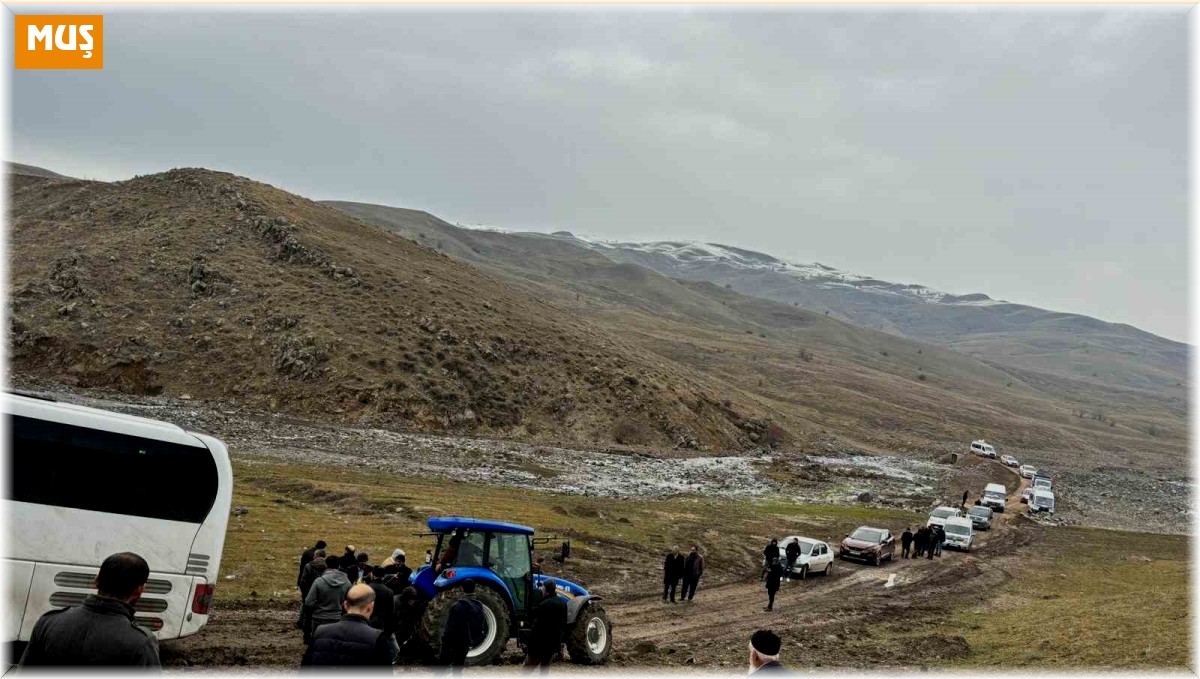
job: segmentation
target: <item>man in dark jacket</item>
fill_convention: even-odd
[[[475,596],[476,585],[473,580],[464,580],[461,586],[464,595],[451,606],[441,637],[440,664],[449,667],[452,673],[461,674],[469,650],[481,643],[485,634],[483,606]]]
[[[313,633],[318,626],[338,622],[343,612],[343,603],[351,586],[348,577],[338,567],[341,561],[335,556],[326,557],[327,570],[315,580],[301,607],[301,617],[306,643],[311,641]]]
[[[160,668],[157,642],[154,636],[134,622],[134,604],[142,596],[149,573],[148,563],[136,553],[124,552],[109,556],[102,564],[94,583],[98,592],[85,598],[83,604],[45,613],[36,623],[27,646],[19,662],[19,667],[50,666],[116,666],[150,668]]]
[[[910,549],[913,539],[913,534],[911,531],[911,526],[907,526],[901,537],[902,547],[902,558],[909,558]]]
[[[524,667],[529,669],[538,668],[543,675],[547,673],[555,655],[559,653],[567,623],[567,607],[565,601],[556,594],[555,581],[547,579],[543,583],[541,600],[533,611],[533,623],[528,637]]]
[[[942,548],[945,538],[944,527],[935,524],[932,528],[931,539],[932,550],[931,554],[940,558],[942,553]]]
[[[785,548],[785,556],[787,564],[787,568],[786,577],[790,580],[795,563],[801,552],[798,540],[794,539],[789,542]]]
[[[396,622],[396,632],[395,636],[398,644],[401,648],[407,643],[414,633],[418,620],[418,616],[421,611],[419,594],[416,588],[410,585],[399,594],[393,597],[394,615]]]
[[[307,667],[378,666],[381,673],[391,673],[391,655],[382,632],[370,626],[369,621],[375,602],[375,593],[368,585],[360,584],[351,588],[345,598],[345,613],[337,622],[321,625],[314,631],[312,641],[303,657],[301,665]]]
[[[301,594],[301,600],[307,597],[308,592],[311,588],[314,581],[324,573],[327,567],[325,549],[320,549],[315,552],[313,557],[301,572],[301,576],[298,584]]]
[[[691,601],[693,600],[698,582],[703,572],[704,566],[704,559],[698,552],[698,545],[693,545],[692,550],[686,558],[684,563],[683,574],[683,587],[680,598],[681,601]]]
[[[668,598],[668,592],[672,603],[676,603],[676,593],[678,585],[683,573],[684,562],[684,558],[679,552],[679,548],[675,547],[666,556],[663,567],[663,601],[666,602]]]
[[[776,594],[779,589],[782,575],[782,566],[777,559],[770,564],[767,572],[766,581],[766,587],[769,599],[768,605],[764,610],[769,612],[773,610],[773,606]]]
[[[772,539],[763,551],[764,562],[763,565],[763,576],[765,577],[770,568],[771,564],[778,561],[780,554],[777,542],[777,540]]]
[[[382,631],[393,658],[398,654],[399,650],[394,634],[396,629],[396,622],[394,610],[394,593],[382,582],[383,576],[383,567],[375,566],[367,577],[366,581],[375,594],[374,608],[369,621],[371,626]]]
[[[914,537],[914,547],[913,558],[919,558],[923,556],[928,544],[929,532],[928,526],[919,528]]]
[[[391,588],[394,594],[400,594],[409,584],[410,577],[412,573],[412,569],[406,565],[406,556],[402,554],[396,557],[394,564],[395,572],[394,577],[385,583]]]
[[[297,586],[302,589],[302,599],[304,594],[302,584],[304,576],[305,567],[314,560],[316,551],[326,549],[326,543],[322,540],[318,540],[315,544],[315,546],[304,551],[301,556],[297,580]]]

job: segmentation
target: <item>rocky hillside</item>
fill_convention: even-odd
[[[29,173],[11,174],[10,354],[14,376],[125,392],[209,399],[306,418],[526,437],[534,440],[612,442],[691,448],[731,449],[782,441],[787,433],[760,417],[753,401],[709,376],[643,350],[487,272],[361,222],[331,208],[251,180],[209,170],[183,169],[114,183],[89,182]]]

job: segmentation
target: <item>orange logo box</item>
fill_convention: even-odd
[[[103,69],[103,15],[15,15],[15,69]]]

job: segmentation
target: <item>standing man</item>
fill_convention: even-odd
[[[692,550],[686,558],[684,563],[683,578],[683,588],[680,599],[688,601],[693,600],[698,582],[703,572],[704,564],[704,559],[698,552],[698,545],[693,545]]]
[[[396,621],[394,606],[394,593],[384,582],[384,568],[375,565],[365,580],[374,593],[374,608],[369,617],[369,622],[372,627],[383,631],[383,636],[393,660],[398,656],[400,649],[395,637]]]
[[[324,549],[318,549],[314,554],[314,558],[302,569],[299,585],[301,596],[301,602],[305,599],[315,580],[323,574],[327,567],[326,560],[326,554]]]
[[[786,576],[788,580],[791,580],[792,572],[794,565],[800,554],[800,547],[797,539],[792,539],[785,548],[785,555],[787,563],[787,569]]]
[[[555,655],[559,652],[567,622],[567,609],[565,601],[556,594],[556,586],[554,581],[548,579],[543,582],[543,596],[534,610],[532,627],[530,632],[524,668],[528,671],[538,668],[541,674],[547,674]]]
[[[927,526],[920,527],[914,536],[915,549],[913,558],[918,558],[924,555],[926,548],[927,550],[929,535],[929,530]]]
[[[684,557],[679,553],[679,549],[676,545],[666,556],[663,567],[664,577],[663,601],[667,602],[669,592],[671,604],[676,602],[676,591],[681,577],[683,573]]]
[[[318,540],[313,547],[304,551],[301,556],[297,580],[297,585],[302,591],[302,598],[305,593],[301,584],[304,577],[304,571],[307,564],[313,561],[315,557],[315,553],[319,550],[324,550],[327,546],[324,540]]]
[[[777,562],[780,556],[777,541],[778,540],[772,539],[764,549],[763,554],[764,558],[763,573],[764,577],[769,570],[771,565],[771,564]]]
[[[933,535],[932,540],[935,554],[939,559],[942,554],[942,547],[945,537],[944,527],[935,524],[933,527]]]
[[[962,501],[960,505],[960,508],[965,508],[968,498],[968,491],[964,490],[962,498]]]
[[[476,583],[469,579],[462,582],[461,588],[464,595],[453,604],[449,612],[441,638],[440,664],[449,668],[450,673],[461,675],[469,650],[483,641],[484,633],[484,615],[481,604],[475,596]]]
[[[370,626],[369,622],[375,603],[375,593],[369,585],[359,584],[349,589],[344,602],[345,613],[337,622],[322,625],[314,631],[312,641],[300,662],[303,667],[315,666],[320,667],[370,666],[382,667],[381,672],[391,673],[391,655],[382,632]]]
[[[327,569],[313,583],[301,607],[301,621],[305,643],[311,643],[313,633],[319,626],[338,622],[343,612],[343,603],[351,587],[351,583],[345,573],[338,568],[340,561],[337,556],[327,556],[326,561]]]
[[[770,630],[758,630],[752,636],[750,642],[750,652],[749,661],[751,674],[759,672],[787,672],[786,668],[778,661],[781,648],[781,639]]]
[[[154,636],[134,622],[134,605],[143,594],[149,573],[148,563],[140,556],[130,552],[121,552],[110,556],[104,560],[94,581],[97,593],[86,596],[82,604],[44,613],[36,623],[27,646],[19,662],[19,667],[87,666],[91,667],[112,666],[160,668],[158,646]]]
[[[769,599],[768,605],[764,610],[769,612],[773,610],[773,606],[776,594],[779,589],[782,575],[782,567],[778,560],[770,564],[766,577],[766,587]]]
[[[907,526],[901,537],[902,547],[902,558],[909,558],[910,549],[913,539],[913,535],[911,531],[911,526]]]

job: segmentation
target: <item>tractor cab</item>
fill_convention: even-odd
[[[535,545],[549,543],[557,538],[534,538],[534,528],[517,524],[460,517],[434,517],[426,521],[430,532],[420,535],[437,538],[432,564],[423,566],[411,575],[411,582],[423,595],[427,602],[420,627],[425,643],[435,649],[440,643],[439,635],[450,606],[463,595],[460,585],[467,579],[475,582],[477,598],[483,605],[488,638],[468,652],[467,663],[474,665],[490,663],[498,656],[509,637],[522,639],[531,626],[531,611],[538,604],[541,585],[549,578],[555,582],[557,594],[567,601],[569,635],[565,640],[574,662],[597,664],[605,661],[611,649],[609,632],[611,626],[597,598],[576,583],[534,572],[532,558]],[[560,552],[552,557],[561,564],[570,554],[570,541],[564,541]],[[584,627],[580,632],[584,641],[572,645],[573,631],[581,619]]]

